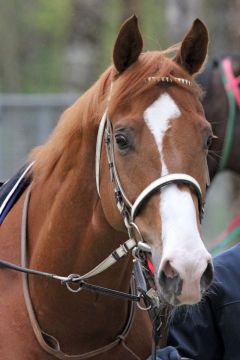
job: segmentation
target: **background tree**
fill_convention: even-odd
[[[89,86],[96,78],[111,62],[111,56],[112,46],[117,32],[122,21],[134,13],[139,17],[141,29],[143,33],[145,49],[162,49],[173,43],[178,42],[181,36],[191,24],[194,18],[199,17],[207,24],[210,34],[210,56],[218,56],[238,49],[240,36],[239,14],[240,10],[240,0],[147,0],[37,0],[10,0],[1,2],[0,21],[0,44],[1,48],[0,67],[0,92],[44,92],[81,91]]]

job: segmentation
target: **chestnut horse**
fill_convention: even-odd
[[[57,127],[46,143],[32,152],[30,159],[34,162],[31,171],[32,184],[20,198],[3,222],[0,229],[0,258],[40,272],[48,276],[23,275],[5,268],[1,268],[1,300],[0,347],[2,360],[23,360],[84,359],[93,357],[99,360],[145,359],[151,353],[151,325],[147,314],[123,299],[85,290],[74,293],[82,280],[93,276],[91,284],[129,293],[132,276],[132,258],[130,250],[139,250],[141,241],[143,248],[150,249],[155,272],[154,276],[159,298],[173,305],[197,303],[212,280],[212,259],[203,244],[200,234],[200,221],[206,185],[206,160],[207,146],[212,136],[211,126],[207,123],[199,98],[200,90],[191,76],[201,68],[206,56],[208,43],[208,33],[202,22],[197,18],[186,35],[173,58],[167,57],[165,52],[142,52],[142,39],[135,15],[124,23],[116,40],[113,51],[113,64],[87,92],[65,111]],[[22,247],[22,264],[20,258],[20,247]]]
[[[240,174],[240,164],[238,160],[240,153],[240,66],[240,54],[231,54],[220,59],[215,59],[207,65],[204,71],[199,75],[197,79],[205,91],[205,95],[202,102],[207,120],[211,123],[214,134],[216,138],[210,147],[210,151],[208,159],[210,179],[212,179],[220,170],[230,170]]]

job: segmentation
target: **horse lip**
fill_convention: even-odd
[[[181,303],[177,297],[176,294],[172,294],[165,292],[163,290],[161,291],[157,291],[159,292],[159,296],[161,300],[162,303],[164,304],[168,304],[172,306],[180,306],[181,304]]]

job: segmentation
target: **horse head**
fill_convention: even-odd
[[[101,203],[106,219],[115,230],[125,232],[126,228],[122,214],[129,218],[137,231],[137,236],[144,240],[151,250],[155,281],[158,291],[164,299],[172,304],[191,304],[199,301],[203,292],[209,285],[212,279],[212,267],[211,258],[202,241],[200,233],[201,205],[201,196],[205,198],[206,182],[206,155],[212,136],[211,126],[206,119],[199,99],[200,91],[192,76],[200,70],[206,58],[208,43],[208,33],[203,23],[197,19],[180,44],[174,57],[165,56],[168,52],[142,52],[143,43],[136,19],[134,15],[124,23],[115,42],[113,53],[112,79],[109,91],[102,134],[107,146],[102,146],[97,157],[99,161],[97,168],[97,184],[101,198]],[[162,184],[164,177],[169,182]]]

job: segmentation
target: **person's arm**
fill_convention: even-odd
[[[221,341],[217,324],[216,314],[213,310],[211,301],[207,296],[200,304],[183,310],[179,309],[176,309],[172,320],[170,320],[170,326],[167,344],[177,349],[177,350],[182,357],[188,357],[197,360],[212,360],[221,359],[222,349]]]
[[[219,343],[219,338],[215,316],[210,301],[206,297],[201,304],[182,309],[181,308],[177,308],[170,322],[169,332],[167,344],[168,346],[162,349],[157,352],[157,360],[179,360],[184,357],[196,360],[213,360],[222,359],[221,355],[223,352]]]
[[[222,359],[223,350],[220,341],[219,331],[217,325],[216,315],[212,308],[212,305],[209,298],[205,298],[202,303],[198,305],[175,309],[175,313],[169,321],[170,321],[169,331],[167,343],[168,346],[162,349],[157,352],[157,360],[181,360],[182,357],[197,360],[213,360]],[[147,360],[151,360],[150,356]]]

